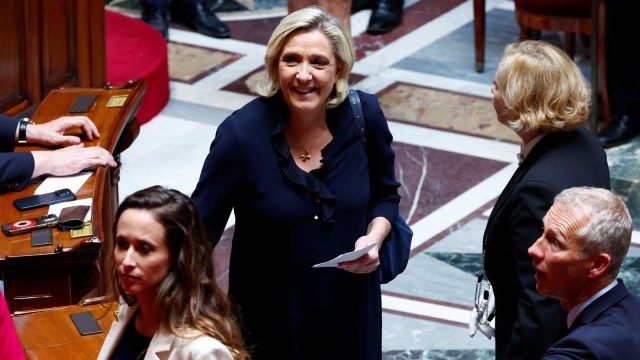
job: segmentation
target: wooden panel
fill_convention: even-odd
[[[107,303],[87,306],[72,306],[48,309],[31,313],[19,314],[14,314],[13,319],[19,338],[29,359],[37,359],[41,360],[50,359],[54,360],[61,359],[84,359],[91,360],[96,359],[106,336],[116,318],[114,313],[117,309],[117,303]],[[71,319],[69,314],[90,311],[103,331],[102,333],[83,336],[79,334]]]
[[[73,6],[76,0],[58,0],[56,1],[43,1],[40,5],[40,18],[42,19],[41,28],[42,47],[43,91],[46,93],[51,90],[64,85],[71,86],[78,86],[76,58],[76,44],[75,42],[76,34],[81,31],[87,31],[87,29],[78,29],[76,21],[76,12]],[[58,20],[66,17],[66,21],[60,21]]]
[[[25,90],[23,74],[25,62],[22,59],[25,43],[20,41],[20,39],[25,39],[23,17],[23,7],[18,2],[10,1],[5,4],[0,12],[0,33],[3,39],[0,43],[0,109],[7,109],[15,107],[25,108],[28,105],[19,105],[25,102],[24,90]]]
[[[60,267],[40,266],[38,267],[32,267],[27,271],[20,274],[19,281],[13,281],[14,278],[5,283],[5,291],[15,293],[14,300],[14,308],[24,309],[66,305],[72,303],[69,269]],[[42,275],[47,273],[47,277]]]
[[[50,91],[62,86],[69,87],[102,88],[106,83],[106,64],[104,2],[93,0],[2,0],[2,8],[0,12],[0,32],[3,40],[0,44],[0,112],[9,115],[29,115]]]
[[[86,296],[95,296],[107,293],[112,280],[113,219],[118,202],[117,193],[118,169],[99,167],[76,194],[77,199],[92,198],[91,216],[94,235],[81,238],[70,238],[69,232],[54,228],[52,232],[52,245],[32,247],[30,233],[9,236],[0,232],[0,268],[4,275],[6,300],[10,311],[65,305],[76,303]],[[107,87],[103,89],[67,88],[51,91],[33,114],[33,120],[38,123],[46,122],[61,116],[69,115],[68,111],[79,95],[97,95],[96,100],[87,114],[94,122],[102,136],[98,139],[84,141],[85,146],[100,146],[108,150],[117,158],[117,154],[128,147],[138,134],[139,126],[134,116],[141,103],[146,86],[142,81],[128,83],[122,87]],[[37,217],[49,213],[46,207],[19,212],[12,204],[13,200],[33,194],[39,184],[30,184],[23,191],[4,193],[0,199],[0,223],[8,223]],[[16,151],[43,150],[41,146],[20,146]],[[118,103],[115,99],[127,99]],[[95,242],[87,243],[92,238]]]
[[[106,85],[106,50],[104,1],[96,1],[76,0],[75,8],[76,10],[76,20],[77,28],[75,41],[77,45],[76,50],[78,86],[86,88],[99,88]]]

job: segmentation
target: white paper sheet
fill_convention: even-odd
[[[338,263],[349,261],[357,259],[369,251],[372,247],[377,245],[375,242],[361,249],[346,253],[342,254],[331,260],[321,263],[313,265],[312,268],[331,267],[337,267]]]
[[[64,176],[48,176],[36,190],[34,194],[37,195],[53,192],[62,189],[67,188],[75,194],[84,184],[93,173],[94,172],[82,172],[74,175]]]
[[[56,214],[59,218],[61,210],[67,207],[82,205],[92,206],[92,198],[86,198],[88,199],[83,199],[66,202],[56,204],[49,206],[49,214]],[[90,221],[91,217],[91,207],[85,216],[84,222]]]

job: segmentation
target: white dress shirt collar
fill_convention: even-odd
[[[617,285],[618,281],[615,278],[614,281],[584,301],[578,304],[571,309],[568,314],[567,319],[567,328],[570,328],[575,320],[582,311],[589,305],[598,298],[603,295]]]
[[[532,140],[527,144],[526,145],[522,144],[520,146],[520,151],[517,155],[519,165],[520,164],[521,164],[531,151],[536,144],[546,135],[544,134],[540,134]]]

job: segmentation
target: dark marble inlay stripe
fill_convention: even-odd
[[[456,308],[464,310],[470,310],[472,307],[453,303],[421,297],[383,290],[381,294],[386,295],[416,301],[433,304],[450,307]]]
[[[480,266],[481,254],[477,253],[425,253],[425,254],[475,276],[480,270]],[[627,257],[623,262],[618,278],[622,279],[629,291],[640,296],[640,257]]]
[[[382,355],[382,360],[489,360],[495,358],[495,351],[491,350],[437,350],[402,350],[384,351]]]
[[[459,269],[475,276],[480,270],[481,254],[477,253],[425,253],[428,255],[436,259],[444,262]]]
[[[365,32],[359,35],[354,38],[357,58],[361,59],[370,53],[378,50],[419,27],[431,21],[462,3],[464,1],[458,0],[430,0],[426,1],[419,1],[405,8],[401,25],[394,30],[388,33],[380,35],[371,35]]]
[[[428,316],[394,310],[387,309],[383,308],[382,312],[391,314],[398,315],[410,318],[417,319],[434,322],[444,324],[450,325],[467,329],[468,325],[457,322],[447,320]]]

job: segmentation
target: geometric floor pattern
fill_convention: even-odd
[[[516,168],[517,139],[495,121],[490,89],[496,67],[505,45],[517,39],[518,31],[513,14],[513,2],[506,0],[487,0],[487,36],[485,72],[476,74],[474,66],[472,0],[406,0],[403,26],[387,34],[375,36],[364,33],[371,11],[365,10],[353,15],[351,21],[358,57],[351,79],[355,87],[377,95],[388,119],[396,150],[397,171],[403,184],[401,210],[415,233],[411,257],[406,271],[392,282],[383,286],[383,359],[488,359],[493,357],[494,343],[480,335],[469,337],[467,328],[468,314],[472,305],[483,231],[493,203]],[[142,126],[138,139],[121,156],[120,198],[144,187],[161,184],[191,195],[217,127],[226,117],[255,97],[255,85],[262,80],[264,54],[269,34],[286,12],[286,0],[225,1],[220,3],[216,12],[232,29],[231,39],[209,38],[172,24],[169,33],[171,96],[169,103],[159,115]],[[622,277],[633,292],[640,294],[640,250],[638,233],[634,232],[634,243],[623,266]],[[218,281],[226,289],[229,243],[234,221],[232,216],[227,230],[215,251]],[[113,0],[107,7],[139,18],[137,0]],[[578,46],[576,61],[588,73],[588,52]],[[560,35],[543,33],[545,40],[560,43]]]

